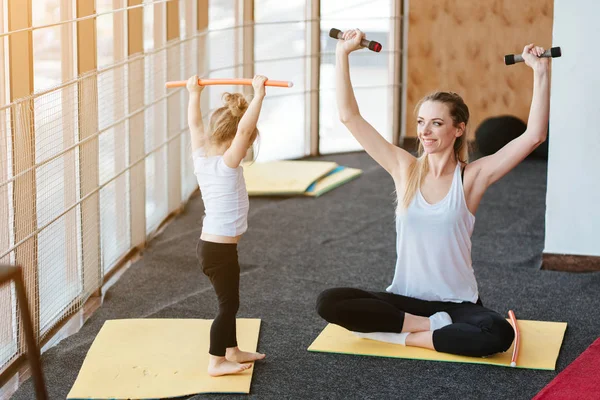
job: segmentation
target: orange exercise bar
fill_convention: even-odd
[[[211,85],[252,85],[252,79],[198,79],[198,85],[204,86]],[[278,87],[284,87],[291,88],[294,83],[287,81],[268,80],[265,82],[265,86]],[[185,87],[187,81],[170,81],[165,84],[166,88]]]
[[[515,314],[511,309],[508,313],[515,333],[515,340],[512,358],[511,361],[511,367],[515,367],[517,365],[517,361],[520,343],[520,332],[518,327],[517,320]]]

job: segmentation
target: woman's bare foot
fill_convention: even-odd
[[[208,373],[209,375],[214,377],[238,373],[251,368],[252,364],[241,364],[237,362],[227,360],[225,357],[217,357],[211,355],[209,360]]]
[[[239,363],[246,363],[254,361],[263,359],[265,358],[265,354],[251,352],[247,352],[241,351],[238,347],[226,348],[226,354],[225,358],[229,361]]]
[[[422,332],[415,332],[408,335],[405,342],[407,346],[419,347],[434,350],[436,350],[433,344],[433,331],[426,331]]]
[[[402,327],[402,332],[413,332],[430,331],[430,321],[428,317],[424,317],[410,314],[405,312],[404,323]]]

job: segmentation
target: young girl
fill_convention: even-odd
[[[247,218],[249,203],[241,162],[259,133],[256,127],[265,93],[265,82],[268,78],[256,75],[253,80],[254,97],[249,104],[241,93],[223,94],[224,105],[215,111],[209,120],[208,135],[204,131],[200,107],[200,96],[204,86],[198,85],[198,76],[192,76],[187,83],[189,94],[188,117],[193,155],[194,168],[200,188],[205,208],[202,233],[196,250],[204,273],[211,281],[218,299],[219,311],[211,326],[208,373],[213,376],[238,373],[251,367],[250,362],[264,358],[265,354],[244,352],[237,347],[236,332],[236,315],[239,305],[239,286],[240,270],[236,245],[247,228]]]

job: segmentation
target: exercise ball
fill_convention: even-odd
[[[475,134],[475,140],[477,148],[482,155],[489,155],[495,153],[508,143],[522,134],[526,129],[526,124],[517,117],[509,115],[486,118],[477,128]]]
[[[507,115],[491,117],[481,122],[475,133],[475,140],[478,151],[484,156],[492,154],[496,152],[511,141],[521,135],[526,129],[526,123],[514,116]],[[547,139],[530,154],[528,158],[535,158],[547,160],[548,156],[548,149],[549,133]]]

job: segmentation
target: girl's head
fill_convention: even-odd
[[[224,105],[214,111],[209,121],[210,140],[212,145],[216,147],[229,147],[235,136],[241,119],[248,107],[248,103],[244,96],[240,93],[224,93],[222,97]],[[251,142],[252,144],[258,135],[258,128],[253,133]]]
[[[469,109],[462,99],[458,94],[451,92],[443,92],[439,91],[430,94],[424,97],[417,105],[417,131],[419,142],[419,155],[424,154],[430,154],[442,152],[452,146],[456,161],[467,162],[468,152],[468,147],[466,135],[466,131],[469,118]]]

